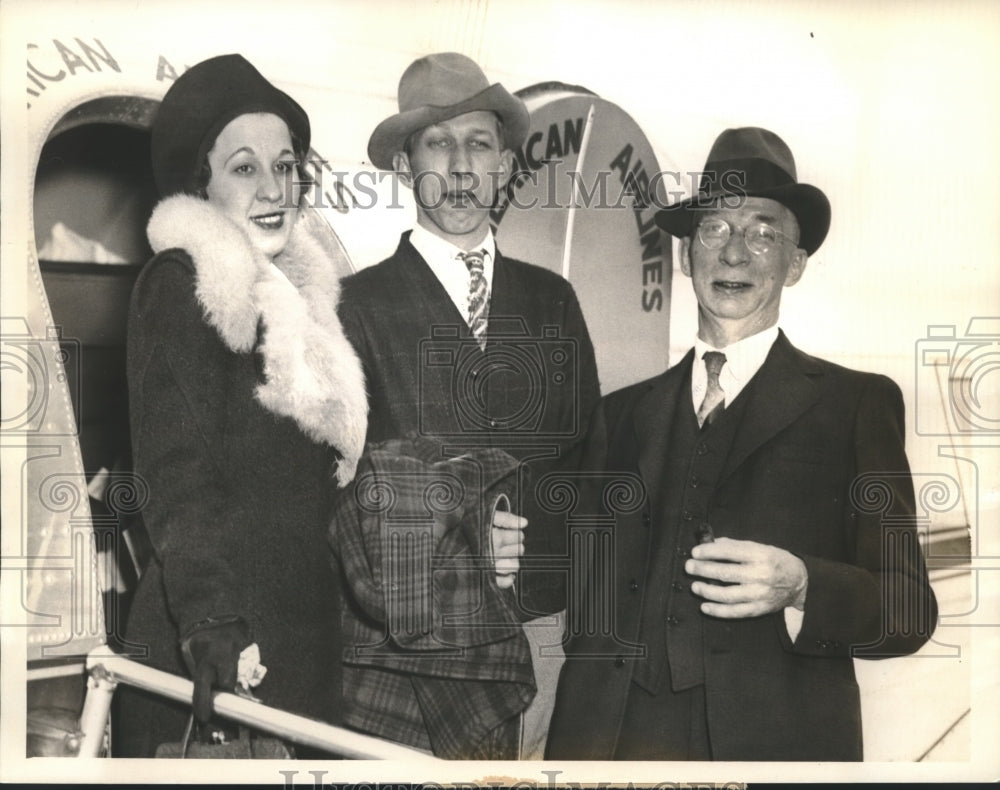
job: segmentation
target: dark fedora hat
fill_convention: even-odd
[[[815,186],[798,182],[793,154],[783,140],[771,131],[756,126],[726,130],[715,140],[701,176],[698,195],[662,209],[655,217],[658,226],[672,235],[682,237],[691,236],[696,212],[716,205],[717,199],[723,197],[760,197],[772,199],[788,208],[796,217],[800,230],[800,245],[810,256],[820,247],[828,232],[831,216],[830,204],[824,193]]]
[[[154,176],[158,190],[163,197],[179,192],[194,193],[198,192],[201,167],[217,136],[228,123],[240,115],[259,112],[275,114],[283,119],[288,126],[299,155],[309,152],[310,124],[306,112],[289,96],[268,82],[252,64],[237,53],[210,58],[195,65],[179,76],[164,96],[155,116],[151,136],[151,154]]]
[[[447,52],[425,56],[413,62],[402,75],[398,89],[398,113],[381,122],[372,133],[368,145],[368,155],[371,162],[381,169],[391,170],[393,155],[403,150],[409,136],[420,129],[463,114],[476,111],[494,111],[503,121],[506,146],[513,149],[523,142],[530,124],[530,117],[522,101],[512,95],[499,83],[490,84],[482,69],[471,59],[459,53]]]

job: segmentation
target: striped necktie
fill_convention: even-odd
[[[701,405],[698,410],[697,415],[699,426],[704,427],[711,424],[725,408],[725,394],[720,384],[720,373],[726,361],[726,357],[724,353],[716,351],[706,351],[703,356],[707,373],[707,384],[705,396]]]
[[[468,304],[468,321],[471,333],[476,339],[481,349],[485,349],[486,340],[488,309],[488,287],[484,271],[484,250],[476,250],[458,255],[465,263],[470,273],[470,278]]]

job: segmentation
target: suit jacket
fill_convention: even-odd
[[[570,283],[552,272],[496,253],[490,299],[488,336],[485,354],[446,291],[404,233],[393,257],[344,279],[339,313],[345,330],[362,361],[368,385],[370,406],[368,441],[373,444],[415,435],[440,442],[447,455],[460,455],[476,449],[501,448],[522,463],[511,509],[529,517],[525,538],[527,556],[546,556],[562,548],[561,521],[541,512],[526,493],[539,469],[566,452],[582,435],[599,394],[594,352],[578,302]],[[449,699],[421,693],[433,677],[384,672],[382,677],[360,681],[379,690],[365,708],[347,711],[348,721],[367,731],[450,756],[481,756],[482,722],[495,725],[501,713],[509,719],[512,701],[522,710],[531,700],[508,682],[513,698],[479,702],[476,720],[469,720],[465,734],[470,743],[437,742],[426,724]],[[522,572],[518,575],[516,617],[520,621],[566,608],[559,574]],[[349,625],[363,614],[362,591],[350,590],[352,579],[344,577],[348,584],[345,621]],[[360,662],[349,647],[345,655],[348,677],[383,671]],[[469,695],[502,685],[490,677],[502,668],[498,663],[465,692]],[[531,672],[530,657],[524,657],[522,669]],[[463,654],[468,662],[477,660],[472,651]]]
[[[717,485],[711,493],[708,519],[717,535],[776,545],[797,554],[807,566],[808,586],[802,629],[792,644],[781,611],[762,617],[731,620],[702,616],[707,722],[714,760],[856,760],[862,757],[860,703],[851,655],[873,658],[913,653],[930,637],[937,619],[936,604],[916,538],[913,487],[904,450],[904,413],[899,387],[883,376],[853,371],[799,352],[781,332],[766,360],[743,394],[749,399]],[[677,408],[692,409],[688,380],[693,358],[691,351],[680,364],[659,376],[614,393],[600,403],[587,435],[581,480],[585,488],[588,471],[640,477],[646,493],[644,504],[614,518],[614,573],[589,579],[600,591],[586,599],[612,601],[613,634],[573,637],[561,679],[547,757],[578,759],[612,759],[635,666],[643,660],[639,632],[644,596],[675,580],[650,562],[653,531],[677,528],[660,517],[666,506],[659,496],[667,451],[667,433]],[[602,510],[591,496],[583,496],[583,507]]]
[[[369,391],[368,443],[382,442],[416,433],[454,447],[500,447],[526,463],[521,470],[521,491],[527,491],[559,456],[565,456],[584,433],[599,394],[595,354],[573,286],[554,272],[496,253],[490,301],[487,354],[482,354],[463,317],[427,264],[410,243],[408,231],[391,257],[344,280],[339,314],[345,331],[361,358]],[[536,507],[532,496],[514,506],[524,507],[530,523],[525,535],[527,556],[565,556],[562,523]],[[522,572],[518,592],[526,616],[550,613],[566,608],[561,575]]]
[[[496,253],[489,309],[489,349],[503,344],[505,369],[488,376],[487,383],[474,382],[481,370],[475,368],[481,353],[467,325],[435,275],[409,241],[408,231],[391,257],[344,280],[340,316],[349,337],[362,360],[367,378],[371,408],[367,441],[378,442],[401,437],[411,432],[482,445],[516,446],[515,458],[532,454],[531,447],[562,446],[581,436],[599,395],[594,352],[575,293],[568,281],[549,271]]]

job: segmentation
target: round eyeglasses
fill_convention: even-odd
[[[756,255],[764,254],[781,243],[783,237],[790,240],[790,236],[764,222],[758,222],[748,225],[743,232],[743,239],[750,252]],[[727,221],[720,219],[708,219],[701,222],[697,227],[698,238],[705,247],[712,250],[719,249],[728,243],[732,232],[732,227]]]

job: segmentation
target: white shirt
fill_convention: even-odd
[[[692,400],[696,413],[704,398],[707,385],[707,371],[702,357],[705,352],[713,350],[724,352],[726,361],[720,373],[720,385],[724,393],[725,408],[738,396],[763,364],[778,335],[778,327],[774,326],[721,349],[716,349],[697,337],[695,341],[695,358],[692,370]],[[805,612],[790,606],[784,609],[784,619],[789,636],[794,643],[801,629]]]
[[[430,232],[422,226],[418,225],[411,231],[410,240],[416,251],[421,255],[444,288],[460,313],[468,323],[469,313],[469,296],[470,274],[465,262],[459,256],[465,251]],[[487,300],[491,293],[495,251],[495,241],[491,230],[488,226],[483,240],[471,249],[484,251],[484,274],[488,287]]]
[[[729,406],[761,367],[778,335],[778,326],[772,327],[721,349],[716,349],[699,338],[695,338],[695,363],[692,369],[692,400],[696,412],[704,399],[707,385],[707,373],[705,364],[702,358],[705,351],[722,351],[726,357],[726,361],[720,373],[720,385],[724,393],[725,408]]]

